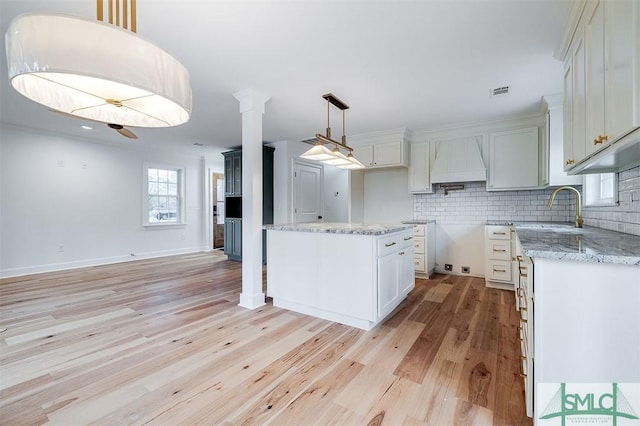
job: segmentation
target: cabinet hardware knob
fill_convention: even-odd
[[[600,144],[604,142],[604,141],[608,141],[608,136],[606,135],[600,135],[595,139],[594,140],[594,145]]]
[[[396,242],[392,242],[392,243],[385,244],[385,247],[390,247],[396,244]]]

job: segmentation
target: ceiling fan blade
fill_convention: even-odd
[[[116,129],[117,132],[126,137],[132,139],[138,139],[137,135],[132,132],[132,131],[124,127],[120,129]]]
[[[121,125],[119,124],[109,123],[106,125],[110,128],[115,130],[122,135],[128,138],[133,139],[137,139],[137,137],[133,132]]]

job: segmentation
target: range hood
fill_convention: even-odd
[[[436,141],[432,143],[432,154],[431,183],[446,183],[457,182],[486,181],[486,168],[482,156],[480,148],[482,141],[482,136],[476,136],[440,141]]]

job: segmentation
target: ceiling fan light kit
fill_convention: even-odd
[[[57,111],[93,121],[136,127],[167,127],[179,125],[188,121],[192,107],[192,95],[188,71],[181,63],[152,43],[141,38],[134,33],[111,24],[67,15],[45,14],[23,14],[13,19],[5,36],[9,78],[12,86],[24,96]]]
[[[326,135],[316,134],[316,144],[300,156],[302,158],[321,162],[325,164],[335,166],[346,169],[360,169],[366,167],[353,156],[353,148],[346,145],[345,124],[345,110],[350,108],[346,104],[330,93],[322,96],[327,102],[327,124]],[[329,121],[330,111],[330,105],[333,105],[342,111],[343,121],[343,134],[340,142],[331,139],[331,130]],[[324,144],[334,145],[333,150],[328,149]],[[343,154],[341,150],[347,151],[347,155]]]

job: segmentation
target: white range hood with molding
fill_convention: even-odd
[[[465,182],[478,181],[486,181],[487,172],[481,151],[482,136],[473,136],[433,142],[431,148],[432,163],[430,176],[432,184],[441,183]]]

